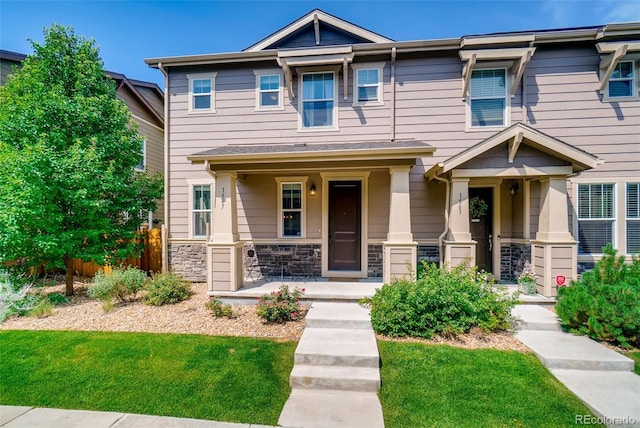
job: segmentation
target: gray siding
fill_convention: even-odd
[[[353,107],[353,70],[349,69],[348,100],[343,99],[342,74],[338,73],[338,131],[302,132],[298,131],[298,78],[295,79],[293,104],[284,90],[284,109],[280,111],[255,111],[255,77],[253,68],[188,69],[172,72],[170,77],[171,143],[171,175],[172,237],[187,238],[187,179],[208,178],[202,165],[193,165],[185,158],[191,154],[227,144],[338,143],[389,139],[390,133],[390,71],[388,57],[384,70],[384,106]],[[538,47],[514,96],[510,100],[510,124],[522,121],[541,131],[604,159],[605,163],[594,170],[585,172],[578,178],[588,180],[624,177],[640,180],[640,101],[614,103],[602,102],[597,89],[599,56],[594,47],[557,49]],[[434,156],[420,159],[411,172],[411,215],[414,238],[419,241],[435,241],[444,229],[444,184],[426,181],[423,174],[436,162],[442,161],[478,143],[502,128],[466,131],[466,105],[462,97],[462,64],[457,54],[423,58],[399,58],[396,65],[396,139],[414,139],[424,141],[436,147]],[[275,203],[270,196],[246,195],[240,202],[252,207],[241,215],[240,234],[243,239],[272,237],[275,224]],[[187,72],[216,71],[215,114],[188,114]],[[389,182],[371,174],[370,187],[369,239],[385,239],[385,218],[372,216],[371,212],[388,214],[388,197],[383,197]],[[512,204],[508,210],[503,206],[502,214],[513,220],[509,234],[514,238],[521,237],[524,231],[522,220],[524,205],[521,194],[515,199],[503,198],[500,205]],[[516,158],[519,164],[563,164],[523,144]],[[531,184],[531,238],[536,236],[539,206],[539,183],[534,180]],[[474,161],[473,167],[504,166],[504,146]],[[255,179],[264,187],[262,195],[274,195],[275,181],[248,177],[240,186],[247,186]],[[317,237],[310,226],[318,221],[309,210],[307,228],[309,237]],[[509,188],[502,184],[503,194]]]

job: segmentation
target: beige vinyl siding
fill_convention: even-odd
[[[424,168],[421,163],[411,169],[410,178],[411,204],[411,215],[412,229],[414,240],[421,242],[434,242],[444,230],[445,224],[444,212],[445,204],[445,184],[438,181],[429,181],[424,178]]]
[[[388,228],[389,224],[390,198],[390,175],[388,171],[382,172],[374,172],[370,174],[368,185],[368,239],[372,241],[382,241],[387,239]]]
[[[163,97],[159,95],[157,91],[154,89],[139,85],[135,85],[136,89],[147,101],[161,117],[164,115],[164,101]]]
[[[164,166],[163,160],[164,154],[163,148],[164,140],[164,133],[162,129],[146,121],[138,120],[138,132],[146,139],[145,156],[146,166],[147,170],[150,174],[154,174],[158,173],[163,174]],[[164,221],[164,205],[162,200],[158,202],[158,207],[152,216],[154,220],[158,219]],[[151,225],[151,227],[156,227],[159,225]]]
[[[541,199],[541,184],[539,180],[535,180],[530,182],[530,212],[529,216],[530,226],[530,239],[535,239],[539,224],[539,218]]]

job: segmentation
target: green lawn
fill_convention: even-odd
[[[630,352],[625,352],[624,355],[634,360],[635,362],[635,373],[640,375],[640,351],[634,351]]]
[[[53,331],[0,331],[0,404],[114,411],[226,421],[275,425],[284,404],[290,393],[288,382],[293,363],[293,355],[297,342],[279,343],[271,340],[187,335]]]
[[[386,428],[425,427],[575,427],[575,415],[592,414],[585,406],[543,367],[533,354],[489,349],[479,350],[469,350],[440,345],[378,341],[381,358],[382,387],[380,394]]]

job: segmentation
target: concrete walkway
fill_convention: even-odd
[[[634,361],[584,336],[576,336],[561,331],[558,318],[550,311],[538,305],[517,305],[511,313],[519,320],[517,338],[532,350],[553,375],[572,391],[603,423],[610,427],[640,427],[640,376],[633,373]]]
[[[272,428],[264,425],[231,423],[194,419],[128,414],[116,412],[105,412],[43,408],[36,408],[20,406],[0,406],[0,427],[5,428],[24,428],[28,427],[47,428]]]
[[[290,380],[292,392],[284,407],[279,419],[279,425],[306,428],[348,427],[353,428],[383,428],[384,424],[381,405],[377,395],[380,388],[379,357],[376,340],[370,321],[368,310],[361,307],[356,303],[337,303],[315,302],[306,317],[306,327],[295,352],[294,365]]]

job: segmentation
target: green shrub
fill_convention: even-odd
[[[93,284],[89,285],[87,290],[89,297],[105,302],[110,301],[114,298],[121,302],[129,302],[135,300],[138,292],[143,289],[146,279],[146,273],[137,268],[131,266],[126,268],[114,268],[109,274],[102,271],[98,272],[94,278]]]
[[[618,257],[613,246],[609,245],[603,249],[604,257],[596,263],[593,270],[584,273],[580,280],[567,287],[559,287],[556,308],[558,315],[561,319],[563,327],[575,333],[586,334],[595,339],[612,342],[624,346],[640,346],[640,258],[634,257],[631,264],[625,264],[624,256]]]
[[[236,317],[231,306],[223,304],[219,299],[214,297],[204,304],[211,312],[213,316],[217,318],[224,317],[231,319],[236,318]]]
[[[52,313],[53,308],[53,304],[46,298],[41,298],[38,304],[29,311],[28,310],[28,315],[38,318],[44,318],[50,316]]]
[[[451,269],[440,269],[436,265],[423,262],[417,280],[397,280],[376,290],[371,302],[371,319],[374,330],[380,334],[396,337],[407,336],[429,338],[435,335],[454,336],[467,332],[474,327],[478,327],[487,332],[508,329],[511,310],[516,303],[517,298],[508,296],[506,292],[496,290],[492,281],[487,281],[487,275],[465,265],[461,265]]]
[[[162,272],[164,273],[155,274],[148,283],[146,287],[147,293],[144,298],[145,303],[150,305],[159,306],[176,303],[186,300],[191,296],[191,284],[179,275],[173,272]]]
[[[57,306],[65,304],[69,302],[69,300],[63,293],[55,292],[56,293],[51,293],[46,296],[48,300],[53,306]]]
[[[261,296],[257,304],[256,313],[268,322],[282,323],[299,319],[303,314],[300,306],[299,299],[304,293],[304,289],[295,288],[291,292],[287,285],[282,285],[279,290],[265,295]]]

